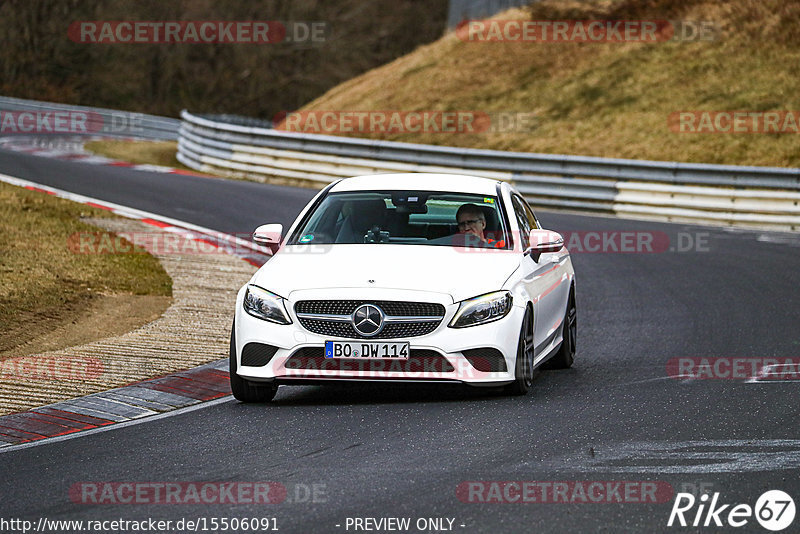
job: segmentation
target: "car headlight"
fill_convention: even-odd
[[[245,311],[250,315],[260,319],[280,324],[289,324],[292,322],[286,310],[285,303],[285,299],[264,289],[254,285],[248,285],[245,293],[243,306]]]
[[[502,291],[487,294],[462,301],[458,310],[449,326],[453,328],[463,328],[492,322],[503,318],[510,312],[512,304],[512,296],[510,292]]]

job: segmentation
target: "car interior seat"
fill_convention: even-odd
[[[335,239],[335,243],[364,243],[364,237],[369,230],[376,226],[385,229],[387,210],[385,202],[380,199],[373,199],[350,202],[348,208],[349,214],[344,221]]]

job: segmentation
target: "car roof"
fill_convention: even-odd
[[[497,180],[466,175],[452,174],[422,173],[396,173],[394,174],[380,174],[360,176],[344,179],[337,183],[330,191],[335,192],[373,190],[443,191],[448,192],[466,193],[493,196],[497,195]]]

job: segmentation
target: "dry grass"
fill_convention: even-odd
[[[418,133],[371,135],[378,138],[412,142],[523,151],[644,159],[757,165],[800,166],[800,145],[797,134],[698,134],[674,133],[667,127],[667,116],[677,110],[800,110],[800,98],[794,68],[800,61],[800,3],[789,1],[732,0],[724,3],[706,0],[627,0],[566,3],[554,0],[546,0],[527,10],[513,10],[497,15],[497,19],[661,19],[714,22],[719,31],[714,41],[645,43],[467,43],[450,34],[393,62],[339,85],[302,109],[309,110],[448,110],[534,112],[537,118],[536,129],[526,132],[470,134]]]
[[[77,321],[103,296],[132,295],[171,296],[171,280],[157,260],[148,254],[93,255],[73,253],[68,246],[68,237],[77,232],[96,232],[97,228],[81,221],[81,217],[110,217],[107,212],[6,184],[0,183],[0,353],[12,349],[43,333]],[[162,299],[158,305],[165,307],[167,302]]]
[[[177,142],[171,141],[140,141],[118,140],[99,140],[86,143],[85,148],[94,153],[106,157],[135,164],[150,164],[190,170],[176,159],[177,147]]]

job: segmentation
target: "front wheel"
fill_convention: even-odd
[[[273,384],[265,385],[259,385],[249,381],[241,377],[237,374],[236,349],[235,340],[235,324],[231,330],[229,358],[229,365],[230,383],[233,396],[241,402],[250,403],[269,402],[274,398],[277,392],[278,386]]]
[[[577,315],[574,295],[571,292],[562,327],[562,334],[563,340],[556,354],[551,359],[547,361],[544,367],[547,369],[565,369],[570,368],[573,364],[576,351],[577,331]]]
[[[505,392],[510,395],[520,396],[526,395],[532,386],[534,369],[534,344],[533,339],[532,316],[530,310],[527,310],[523,320],[517,351],[515,369],[515,381],[505,387]]]

